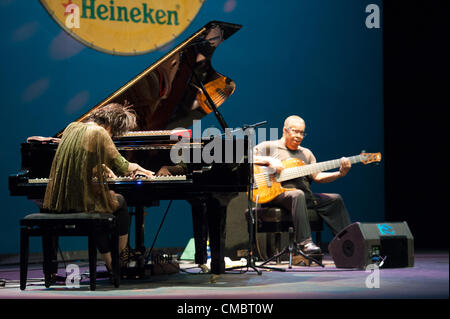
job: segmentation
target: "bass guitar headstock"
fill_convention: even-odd
[[[361,162],[364,164],[367,164],[375,162],[380,162],[381,160],[381,154],[380,152],[376,153],[366,153],[364,152],[360,154],[361,158]]]

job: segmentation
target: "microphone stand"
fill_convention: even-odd
[[[224,270],[229,270],[247,267],[247,271],[250,267],[260,275],[262,274],[255,264],[253,253],[253,241],[255,237],[254,233],[255,221],[253,214],[251,200],[251,196],[253,185],[253,164],[250,160],[250,172],[249,181],[248,200],[248,204],[249,214],[251,221],[251,225],[249,233],[249,251],[247,259],[247,266],[242,266],[232,267]],[[221,114],[218,110],[217,107],[204,86],[198,74],[193,69],[193,75],[198,80],[199,86],[201,90],[205,96],[224,132],[224,136],[231,136],[231,132],[229,131],[229,127]],[[267,123],[267,120],[253,125],[244,125],[245,129],[243,127],[242,130],[256,127]],[[258,267],[272,270],[285,271],[285,269],[263,266]],[[250,155],[249,158],[252,159],[252,150],[250,146],[249,148]]]
[[[249,186],[248,189],[248,200],[249,224],[249,248],[247,258],[247,264],[244,266],[237,266],[224,269],[227,271],[231,270],[247,268],[246,271],[250,268],[255,271],[259,275],[263,274],[258,268],[280,271],[284,272],[286,270],[282,268],[271,267],[265,266],[256,266],[255,261],[254,253],[253,244],[256,240],[255,227],[256,229],[256,221],[255,217],[253,213],[252,201],[253,179],[254,179],[253,172],[253,160],[252,153],[253,151],[251,147],[249,147],[250,156],[248,157],[251,159],[250,164]],[[258,201],[258,197],[255,204],[255,210],[257,209]],[[265,124],[266,121],[260,122]],[[263,124],[258,123],[254,125],[260,124],[258,126]]]
[[[310,256],[307,255],[299,249],[295,247],[294,246],[294,234],[293,227],[289,227],[289,244],[279,253],[275,255],[263,262],[259,267],[263,266],[273,260],[278,258],[287,253],[289,256],[289,264],[288,268],[292,270],[292,261],[293,253],[296,252],[300,255],[306,260],[309,260],[310,262],[314,262],[320,266],[324,268],[325,266],[320,262],[314,258]]]
[[[250,169],[248,199],[249,211],[252,217],[252,225],[249,238],[249,242],[250,248],[248,256],[247,265],[247,271],[249,267],[257,272],[260,276],[262,273],[256,267],[254,263],[252,239],[254,238],[253,231],[255,223],[252,210],[251,203],[251,193],[253,182],[253,166],[250,162]],[[201,90],[205,96],[224,132],[222,135],[227,137],[232,136],[228,126],[220,112],[218,111],[217,107],[204,86],[198,74],[193,69],[193,75],[198,80],[199,86]],[[266,121],[251,125],[244,125],[245,129],[253,128],[264,124],[268,122]],[[239,266],[226,269],[224,270],[228,270],[245,267],[246,266]],[[252,153],[251,147],[249,147],[250,156]],[[273,269],[270,267],[263,267],[269,269]],[[251,155],[249,158],[252,159]],[[244,130],[244,128],[241,129]]]

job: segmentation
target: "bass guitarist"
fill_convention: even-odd
[[[344,157],[340,159],[339,172],[320,172],[282,182],[282,186],[291,189],[282,193],[269,202],[270,205],[279,206],[291,212],[293,221],[297,248],[302,250],[306,254],[320,254],[321,250],[312,240],[311,231],[307,214],[307,208],[314,208],[330,229],[334,236],[351,223],[349,215],[342,198],[339,194],[313,193],[310,188],[311,182],[324,183],[331,182],[346,175],[351,167],[351,161]],[[273,141],[266,141],[254,146],[254,159],[255,165],[265,165],[280,173],[284,168],[282,161],[293,158],[301,160],[306,164],[316,163],[316,159],[312,152],[307,148],[300,146],[305,136],[305,121],[298,116],[294,115],[285,119],[283,130],[283,135],[281,139]]]

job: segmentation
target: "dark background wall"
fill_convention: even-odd
[[[327,0],[314,1],[304,0],[262,2],[237,0],[207,0],[193,23],[171,44],[162,49],[142,56],[130,57],[111,56],[85,47],[65,34],[49,16],[37,1],[0,0],[0,34],[3,41],[0,53],[0,75],[2,106],[0,111],[3,133],[0,138],[2,147],[0,195],[2,204],[2,221],[0,225],[0,254],[18,253],[18,222],[21,217],[36,210],[34,204],[22,198],[8,196],[7,176],[20,170],[20,144],[33,135],[51,136],[124,84],[210,20],[219,20],[242,24],[241,30],[219,46],[213,57],[213,66],[219,72],[232,78],[238,84],[235,93],[220,109],[230,126],[235,127],[267,120],[267,128],[281,128],[286,116],[297,113],[306,120],[308,134],[303,144],[314,151],[318,162],[357,154],[362,150],[384,153],[383,74],[383,26],[379,29],[368,29],[365,24],[367,5],[374,3],[381,7],[381,1]],[[348,176],[332,184],[314,185],[314,191],[336,192],[342,195],[354,221],[373,222],[385,220],[384,179],[385,158],[379,165],[354,165]],[[180,201],[173,204],[155,247],[184,247],[192,236],[192,225],[189,204]],[[160,207],[148,208],[146,245],[150,245],[168,202],[162,201]],[[61,242],[62,250],[86,249],[77,239],[68,239]],[[216,119],[211,115],[202,120],[202,127],[219,127]],[[40,250],[40,244],[37,240],[32,246],[32,250]],[[332,238],[329,231],[323,240],[328,241]]]
[[[415,248],[439,249],[448,248],[448,1],[385,1],[383,6],[384,62],[385,154],[386,184],[386,219],[391,220],[407,220],[415,239]]]

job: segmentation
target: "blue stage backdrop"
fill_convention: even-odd
[[[173,43],[160,50],[140,56],[112,56],[86,47],[70,37],[53,21],[38,1],[0,0],[0,13],[2,46],[1,54],[1,115],[3,131],[1,138],[2,152],[0,169],[3,180],[0,190],[2,209],[0,232],[0,254],[17,254],[19,250],[19,219],[36,210],[35,204],[22,197],[10,197],[7,181],[9,175],[20,170],[20,144],[32,135],[51,136],[101,101],[198,29],[211,20],[220,20],[244,25],[242,29],[219,46],[213,57],[213,68],[237,82],[236,92],[219,108],[229,125],[235,127],[267,120],[267,128],[279,128],[280,134],[284,118],[292,114],[298,114],[306,120],[308,136],[303,140],[303,145],[313,150],[319,162],[357,154],[362,150],[370,152],[383,152],[382,32],[382,28],[366,28],[366,6],[376,4],[381,8],[381,1],[292,0],[288,1],[207,0],[193,22]],[[330,184],[313,185],[313,191],[340,193],[343,197],[353,221],[372,222],[384,220],[384,163],[378,165],[355,165],[346,177]],[[183,247],[193,235],[190,208],[187,202],[179,201],[172,205],[155,247]],[[146,245],[150,246],[168,203],[162,200],[160,207],[147,208],[146,227]],[[75,238],[64,238],[61,243],[62,250],[85,250],[85,242]],[[211,113],[202,122],[202,128],[220,127],[215,117]],[[40,251],[41,243],[37,240],[31,244],[32,251]],[[328,230],[324,240],[329,241],[333,238]]]

